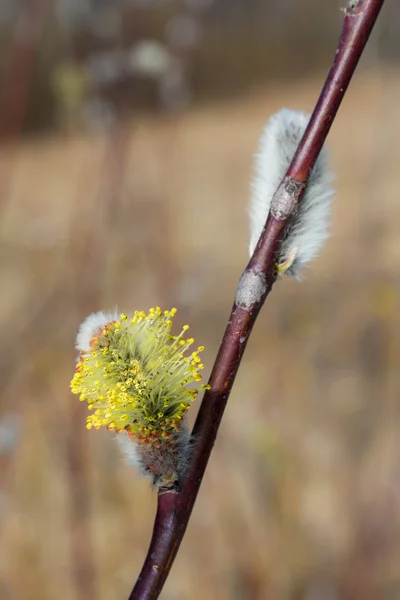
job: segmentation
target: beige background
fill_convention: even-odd
[[[261,127],[269,115],[284,105],[311,111],[325,76],[322,71],[312,76],[265,83],[233,100],[197,105],[179,114],[132,116],[105,133],[54,134],[1,145],[0,298],[1,339],[0,522],[0,599],[126,599],[142,564],[151,532],[156,496],[142,479],[122,463],[111,433],[85,431],[85,409],[67,389],[74,370],[74,335],[81,320],[92,310],[116,306],[128,310],[178,306],[177,325],[189,321],[195,341],[207,347],[203,356],[208,374],[227,320],[238,278],[247,260],[248,226],[246,212],[252,160]],[[400,72],[394,64],[388,66],[371,51],[349,91],[328,140],[337,193],[333,213],[332,237],[300,283],[287,279],[276,285],[262,312],[247,349],[187,534],[162,597],[166,600],[298,600],[374,599],[391,600],[400,597],[400,427],[399,390],[400,327],[399,306],[400,235],[399,173],[400,155]]]

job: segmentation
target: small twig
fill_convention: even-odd
[[[361,0],[350,3],[345,12],[344,22],[335,58],[307,128],[285,177],[272,199],[270,214],[254,253],[241,277],[230,317],[209,381],[211,388],[205,392],[201,407],[193,431],[194,447],[187,473],[178,490],[174,491],[159,490],[158,505],[151,544],[143,567],[129,600],[153,600],[158,598],[172,565],[187,526],[218,430],[222,416],[250,334],[260,310],[276,279],[275,257],[285,230],[302,197],[310,171],[315,163],[381,8],[385,0]]]

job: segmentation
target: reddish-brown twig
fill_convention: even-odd
[[[137,582],[130,596],[130,600],[153,600],[158,598],[172,565],[187,526],[218,430],[220,422],[250,334],[260,310],[276,279],[275,258],[283,233],[302,198],[310,171],[315,163],[381,8],[385,0],[361,0],[349,3],[349,7],[345,12],[344,23],[335,58],[309,123],[286,175],[272,199],[270,214],[254,253],[241,277],[230,317],[209,381],[211,388],[205,393],[193,431],[194,447],[187,473],[178,490],[173,491],[159,490],[158,505],[151,544],[143,567]]]

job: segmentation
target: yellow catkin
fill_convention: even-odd
[[[191,384],[200,382],[202,378],[199,372],[203,367],[197,354],[204,350],[204,346],[199,346],[196,352],[187,353],[195,339],[182,337],[189,328],[186,324],[178,335],[171,335],[172,320],[177,312],[176,307],[163,312],[159,306],[146,311],[137,311],[130,317],[123,312],[118,320],[113,321],[97,331],[90,343],[90,350],[82,351],[71,384],[71,391],[87,402],[89,410],[93,411],[87,418],[87,429],[106,427],[118,432],[125,430],[146,442],[154,442],[160,438],[166,439],[174,430],[179,429],[182,419],[198,393],[197,389],[187,389]]]

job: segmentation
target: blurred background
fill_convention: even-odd
[[[249,183],[260,130],[269,115],[283,106],[311,111],[333,57],[341,25],[343,0],[175,0],[0,0],[0,313],[3,342],[0,351],[0,600],[127,599],[144,559],[152,528],[156,497],[149,484],[123,464],[111,433],[85,431],[85,407],[68,391],[75,364],[74,339],[78,325],[89,312],[118,305],[123,310],[178,307],[176,327],[188,321],[197,343],[205,345],[204,361],[209,372],[225,327],[238,278],[247,261]],[[400,140],[400,4],[388,0],[328,140],[337,186],[332,237],[301,283],[286,279],[275,286],[259,319],[242,364],[187,534],[162,596],[166,600],[397,600],[400,596],[400,303],[399,168]]]

